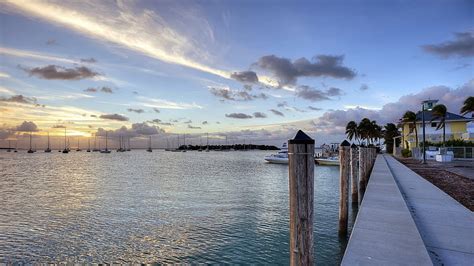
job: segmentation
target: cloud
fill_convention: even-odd
[[[37,126],[34,122],[30,121],[25,121],[14,129],[16,130],[14,131],[27,132],[35,132],[39,130]]]
[[[88,88],[82,91],[87,92],[94,93],[98,91],[96,88]]]
[[[48,39],[46,42],[47,45],[56,45],[57,43],[58,42],[54,39]]]
[[[268,55],[260,58],[255,64],[261,68],[270,72],[278,79],[280,86],[296,84],[297,78],[302,77],[329,77],[347,79],[353,79],[356,75],[355,71],[342,65],[344,58],[344,56],[319,55],[314,57],[312,62],[303,57],[292,62],[286,58],[278,57],[274,55]]]
[[[146,123],[135,123],[133,124],[132,125],[132,130],[138,134],[141,135],[155,135],[161,133],[165,132],[164,131],[158,127],[154,126],[151,126]]]
[[[142,105],[148,107],[154,108],[169,109],[183,110],[190,109],[202,109],[203,107],[195,103],[187,103],[168,101],[170,100],[158,99],[151,98],[147,97],[139,96],[137,98],[142,101],[137,103],[138,105]]]
[[[310,110],[317,111],[323,110],[324,109],[316,107],[310,106],[308,106],[309,111]]]
[[[11,130],[0,129],[0,139],[4,140],[9,138],[13,136],[12,132],[11,131]]]
[[[26,68],[21,68],[31,76],[36,76],[43,79],[56,80],[78,80],[82,79],[91,78],[98,76],[99,74],[88,68],[83,66],[72,68],[67,68],[55,65],[47,65],[49,66],[30,68],[32,69]]]
[[[26,97],[22,95],[13,95],[15,96],[7,97],[0,97],[0,101],[7,102],[12,102],[26,104],[37,104],[37,99],[33,97]]]
[[[142,109],[138,109],[128,108],[127,111],[132,112],[138,113],[138,114],[146,112]]]
[[[201,127],[195,126],[190,125],[192,124],[188,124],[187,128],[192,129],[201,129]]]
[[[161,125],[167,126],[171,126],[174,124],[167,122],[163,122],[162,120],[158,119],[154,119],[150,121],[147,122],[156,124]]]
[[[56,128],[54,129],[61,128],[67,128],[63,125],[55,125],[50,128]]]
[[[160,110],[157,108],[153,108],[153,111],[156,113],[160,113]]]
[[[270,111],[274,114],[280,116],[284,116],[284,114],[283,113],[279,111],[274,109],[270,109],[269,111]]]
[[[104,119],[112,120],[123,121],[128,121],[129,119],[129,118],[119,114],[107,114],[103,115],[100,115],[99,118]]]
[[[441,58],[446,58],[454,56],[463,57],[470,57],[474,56],[474,32],[468,32],[459,32],[454,34],[456,40],[447,41],[439,44],[435,44],[425,45],[421,48],[427,52],[440,56]]]
[[[361,84],[360,89],[359,87],[360,91],[365,91],[369,89],[368,85],[366,84]]]
[[[458,114],[461,106],[468,95],[474,95],[474,79],[457,88],[452,88],[445,86],[434,86],[426,88],[417,93],[408,94],[401,97],[396,101],[383,105],[381,109],[376,110],[359,107],[352,108],[345,110],[331,110],[326,112],[320,117],[314,120],[315,125],[321,130],[328,134],[337,133],[344,133],[345,126],[349,121],[353,120],[357,122],[366,117],[372,120],[376,120],[379,124],[392,123],[397,123],[405,111],[410,110],[416,112],[420,111],[422,101],[428,99],[438,99],[440,103],[446,105],[449,112]]]
[[[233,90],[229,88],[224,88],[210,87],[209,90],[213,95],[219,98],[221,98],[222,101],[226,100],[233,101],[250,101],[256,99],[267,99],[268,97],[266,94],[262,93],[256,94],[252,94],[248,92],[248,89],[240,90]]]
[[[330,97],[343,95],[343,93],[341,89],[332,87],[325,91],[324,91],[317,89],[312,88],[308,86],[299,86],[296,91],[296,96],[300,97],[301,98],[315,102],[318,101],[326,100],[330,100],[331,98]]]
[[[132,124],[131,128],[127,128],[126,126],[123,126],[118,129],[114,130],[106,130],[102,128],[98,128],[96,133],[94,134],[97,136],[105,136],[107,131],[107,133],[108,137],[118,137],[122,136],[127,137],[148,136],[157,134],[164,133],[164,130],[156,126],[150,125],[149,125],[145,122],[141,122],[143,123],[136,123]]]
[[[112,94],[113,92],[113,90],[111,88],[107,87],[102,87],[101,90],[101,92],[108,93]]]
[[[235,72],[231,74],[231,78],[244,83],[257,83],[259,82],[257,74],[253,71],[243,71],[241,72]]]
[[[86,63],[96,63],[97,61],[96,59],[91,57],[92,58],[80,59],[81,62]]]
[[[253,118],[251,117],[253,116],[242,113],[232,113],[224,115],[229,118],[242,119],[248,119]]]
[[[257,112],[253,113],[254,117],[257,118],[265,118],[268,116],[264,113],[260,112]]]
[[[208,123],[208,121],[204,121],[203,120],[202,125],[207,125]]]

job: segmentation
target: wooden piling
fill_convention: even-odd
[[[349,182],[351,173],[350,168],[350,143],[345,140],[340,144],[339,151],[340,172],[339,185],[340,194],[339,203],[339,235],[347,235],[348,219],[348,206],[349,200],[348,196],[349,192]]]
[[[351,146],[350,156],[351,164],[351,198],[352,204],[357,204],[358,202],[358,154],[357,145],[353,144]]]
[[[313,236],[313,217],[314,195],[314,141],[300,129],[293,140],[289,140],[289,185],[290,207],[290,265],[314,265]]]
[[[364,147],[359,147],[359,171],[358,173],[359,177],[358,196],[359,206],[361,205],[365,191],[365,182],[367,165],[366,158],[366,148]]]

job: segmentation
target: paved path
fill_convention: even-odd
[[[404,200],[383,156],[379,155],[376,160],[368,186],[360,209],[344,256],[341,265],[433,265],[421,237],[407,207]]]
[[[432,184],[390,156],[383,155],[401,191],[426,247],[434,264],[439,265],[474,265],[474,213],[469,210]]]

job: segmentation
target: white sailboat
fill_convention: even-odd
[[[64,128],[64,151],[63,149],[62,153],[69,153],[69,150],[67,146],[67,137],[66,128]]]
[[[49,131],[48,133],[48,137],[47,148],[43,151],[46,153],[50,153],[51,152],[50,145],[50,140]]]
[[[152,152],[151,139],[151,134],[149,137],[149,146],[147,150],[147,152]]]
[[[32,134],[30,130],[30,142],[29,151],[28,149],[27,153],[33,153],[37,151],[35,150],[33,150],[32,147]]]
[[[206,133],[207,137],[207,143],[206,148],[206,152],[207,152],[211,151],[209,149],[209,137],[208,133]]]
[[[110,149],[109,151],[108,148],[108,133],[106,130],[106,137],[105,141],[106,139],[105,144],[105,150],[101,150],[100,153],[111,153]]]

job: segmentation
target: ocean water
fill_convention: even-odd
[[[0,262],[34,262],[155,263],[191,263],[274,264],[289,264],[289,239],[288,174],[287,165],[266,164],[262,158],[270,152],[258,151],[236,152],[193,152],[181,153],[137,150],[132,152],[107,154],[79,152],[64,154],[58,152],[27,154],[24,150],[17,153],[0,152]],[[317,265],[338,265],[348,240],[338,237],[338,167],[315,166],[315,260]]]

